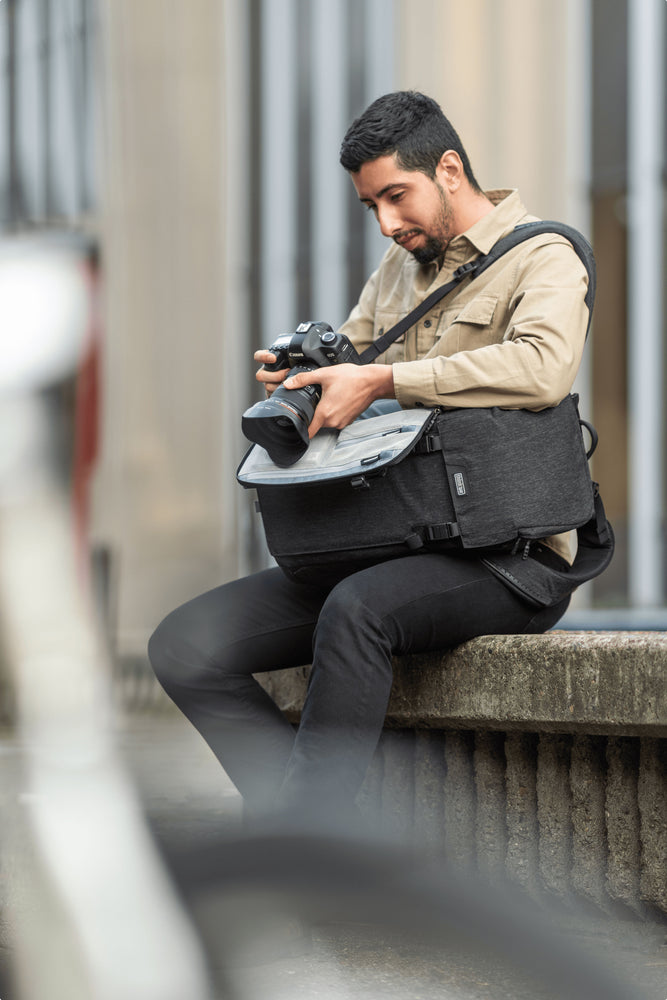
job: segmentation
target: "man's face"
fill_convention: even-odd
[[[419,171],[406,171],[399,168],[393,155],[365,162],[358,172],[351,175],[359,198],[377,217],[382,233],[410,252],[420,264],[427,264],[441,256],[454,234],[452,212],[446,193],[438,179],[432,179]]]

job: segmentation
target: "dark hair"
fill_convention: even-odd
[[[402,169],[419,171],[434,179],[437,166],[444,152],[451,149],[460,156],[466,177],[475,190],[480,190],[471,168],[468,157],[457,133],[436,102],[427,96],[416,91],[400,91],[387,94],[374,101],[350,126],[341,145],[340,162],[347,171],[356,173],[365,162],[387,155],[396,154],[398,164]]]

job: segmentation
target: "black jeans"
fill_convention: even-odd
[[[290,581],[277,567],[215,588],[175,610],[160,624],[149,642],[149,655],[156,674],[167,693],[201,733],[251,809],[292,808],[336,810],[354,802],[382,730],[392,682],[391,655],[449,648],[480,634],[542,633],[556,623],[570,600],[542,610],[528,604],[500,583],[477,559],[447,554],[425,554],[392,560],[353,574],[330,588],[319,589]],[[296,732],[252,675],[259,672],[298,666],[312,662],[312,672],[300,724]]]

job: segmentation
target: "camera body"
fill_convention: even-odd
[[[276,362],[263,366],[266,370],[275,371],[297,367],[301,370],[312,370],[334,364],[351,363],[360,363],[358,354],[346,336],[335,333],[328,323],[308,321],[300,324],[294,333],[281,335],[268,350],[276,356]]]
[[[317,384],[291,390],[280,385],[267,400],[256,403],[242,414],[242,431],[247,438],[265,448],[274,463],[283,467],[292,466],[305,452],[309,443],[308,429],[321,395],[321,387]],[[263,367],[269,371],[289,370],[288,377],[322,367],[347,363],[361,364],[361,360],[356,350],[346,336],[335,332],[328,323],[308,321],[300,324],[294,333],[281,336],[268,348],[276,357],[276,361]]]

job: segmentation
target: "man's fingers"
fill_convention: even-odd
[[[315,413],[308,429],[309,438],[312,439],[324,425],[322,415],[321,417],[319,408],[316,408]]]
[[[286,380],[285,384],[286,388],[291,389],[301,388],[308,385],[316,383],[322,383],[323,379],[321,370],[317,369],[311,372],[306,372],[295,375]]]

